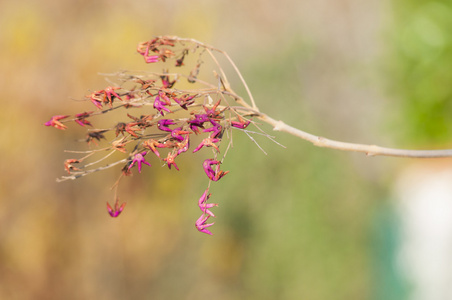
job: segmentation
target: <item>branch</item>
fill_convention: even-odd
[[[314,145],[320,147],[329,148],[346,151],[362,152],[369,156],[387,156],[398,157],[421,158],[437,158],[452,157],[452,150],[413,150],[397,149],[382,147],[375,145],[368,145],[343,142],[329,139],[311,134],[295,128],[286,124],[282,121],[278,121],[261,112],[255,111],[253,113],[261,120],[273,126],[273,130],[285,132],[310,142]]]
[[[440,150],[415,150],[397,149],[382,147],[375,145],[368,145],[343,142],[329,139],[308,133],[290,126],[281,121],[277,121],[265,114],[260,112],[246,83],[238,68],[226,52],[193,39],[185,39],[177,37],[171,37],[180,41],[192,42],[208,50],[212,58],[219,68],[223,76],[222,80],[226,81],[224,94],[231,94],[242,107],[235,107],[235,109],[249,111],[252,115],[256,116],[263,121],[273,126],[275,131],[282,131],[308,141],[316,146],[320,147],[336,149],[345,151],[362,152],[369,156],[386,156],[399,157],[422,158],[439,158],[452,157],[452,149]],[[211,51],[215,51],[224,55],[239,77],[247,92],[251,102],[251,106],[247,103],[239,96],[232,91],[222,68]]]

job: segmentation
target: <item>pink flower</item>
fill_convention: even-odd
[[[204,128],[203,124],[209,121],[207,114],[195,114],[193,119],[192,117],[192,119],[188,121],[190,129],[197,134],[199,133],[199,129],[197,128]]]
[[[153,106],[162,116],[164,115],[163,111],[165,111],[171,113],[172,113],[172,111],[166,107],[167,103],[161,100],[159,96],[156,96],[154,102]]]
[[[198,147],[194,149],[193,153],[194,153],[200,150],[203,146],[210,147],[214,147],[218,152],[220,151],[218,147],[215,143],[217,143],[221,140],[220,139],[214,138],[205,138],[198,146]]]
[[[165,146],[165,145],[153,139],[152,139],[145,141],[143,144],[143,146],[150,149],[157,157],[161,158],[159,153],[156,147],[159,148],[164,148]]]
[[[157,122],[157,126],[160,130],[170,132],[172,132],[172,129],[171,129],[167,126],[177,124],[171,119],[162,119]]]
[[[121,97],[114,91],[120,89],[120,87],[108,87],[104,90],[99,92],[104,93],[104,101],[107,102],[106,100],[108,99],[108,103],[109,103],[111,107],[114,99],[115,98],[116,98],[122,101]]]
[[[154,47],[156,46],[154,44],[156,40],[153,41],[149,41],[144,43],[140,43],[138,46],[137,50],[144,58],[147,64],[148,63],[153,63],[158,62],[159,56],[157,55],[149,55],[149,53],[151,45]],[[145,47],[146,47],[144,50],[142,49]]]
[[[171,82],[168,75],[163,75],[165,76],[161,76],[162,86],[165,89],[169,89],[173,87],[177,80],[178,79],[175,79],[172,81]]]
[[[206,194],[208,193],[208,189],[207,188],[201,197],[198,202],[198,205],[203,213],[206,214],[207,214],[212,217],[215,217],[215,215],[208,209],[211,208],[219,205],[215,203],[210,203],[208,204],[207,202],[211,195],[212,194]]]
[[[173,154],[170,152],[169,151],[167,158],[164,159],[165,162],[166,160],[169,169],[171,169],[171,165],[175,165],[174,166],[179,172],[179,169],[175,162],[175,158],[177,157],[177,153]]]
[[[213,223],[206,224],[207,221],[210,216],[208,215],[203,214],[195,223],[195,227],[196,227],[198,231],[211,235],[213,234],[206,228],[207,228],[215,224]]]
[[[119,204],[119,199],[116,199],[115,204],[113,209],[107,201],[107,209],[110,215],[110,216],[115,218],[119,216],[119,215],[123,210],[126,204],[127,203],[123,203],[120,207]]]
[[[175,129],[174,128],[171,132],[171,135],[172,137],[180,142],[183,142],[184,140],[183,134],[190,134],[190,132],[189,131],[185,131],[180,127]]]
[[[217,118],[225,109],[217,111],[218,110],[216,110],[221,101],[221,99],[219,99],[211,109],[209,109],[205,106],[203,106],[205,111],[209,118]]]
[[[100,91],[96,91],[96,92],[91,93],[91,95],[86,97],[89,97],[91,101],[97,108],[102,109],[102,100]]]
[[[244,120],[239,114],[238,117],[239,121],[231,121],[231,126],[241,129],[244,129],[252,122],[248,120]]]
[[[92,126],[92,124],[87,120],[85,119],[88,117],[94,112],[92,110],[91,112],[87,112],[76,114],[75,117],[76,117],[75,122],[79,124],[80,126],[84,126],[87,125]]]
[[[177,155],[179,155],[184,152],[188,151],[188,150],[190,146],[189,136],[187,134],[182,142],[180,142],[176,143],[177,149],[178,147]]]
[[[209,179],[213,181],[217,181],[219,180],[228,173],[230,172],[228,171],[221,171],[220,168],[220,161],[218,161],[211,159],[206,159],[203,163],[203,167],[206,174],[209,178]],[[212,169],[212,165],[217,165],[217,166],[214,171],[213,169]]]
[[[145,165],[151,166],[151,164],[144,159],[144,156],[148,153],[146,151],[139,153],[135,154],[131,164],[130,164],[128,168],[129,170],[133,167],[135,163],[137,164],[139,173],[141,173],[141,170],[142,164],[147,164]]]
[[[58,121],[64,119],[70,116],[68,115],[54,115],[56,116],[52,116],[52,118],[47,122],[43,124],[46,126],[52,126],[58,129],[64,130],[68,127]]]
[[[203,130],[203,132],[212,132],[211,136],[209,137],[214,138],[221,137],[222,133],[222,126],[218,123],[212,119],[210,119],[210,121],[213,126],[209,128]]]
[[[179,98],[173,97],[173,100],[180,105],[180,107],[186,110],[188,110],[187,106],[188,106],[194,103],[196,101],[192,99],[196,96],[190,96],[187,94],[185,95],[184,95]]]
[[[144,56],[146,63],[154,63],[159,61],[159,56],[157,55],[152,55],[150,56]]]

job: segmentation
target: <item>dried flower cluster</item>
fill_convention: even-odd
[[[138,45],[137,52],[142,55],[146,63],[164,64],[166,68],[161,72],[120,72],[108,75],[115,79],[106,88],[94,92],[84,98],[94,106],[91,110],[73,115],[56,115],[44,124],[62,130],[69,128],[64,123],[73,122],[83,127],[93,127],[88,129],[84,140],[88,145],[95,144],[97,149],[85,151],[66,151],[85,155],[80,158],[69,158],[64,163],[64,167],[69,175],[61,177],[58,181],[74,179],[119,165],[122,166],[119,178],[113,186],[115,191],[113,208],[107,201],[107,210],[112,217],[118,217],[124,209],[125,203],[120,204],[117,195],[118,184],[123,176],[130,176],[135,165],[139,174],[145,165],[151,167],[151,163],[147,160],[152,154],[170,168],[180,170],[176,162],[179,156],[198,152],[210,147],[213,157],[205,159],[202,166],[209,181],[206,189],[198,201],[198,205],[202,213],[195,223],[196,228],[203,233],[212,234],[208,228],[214,224],[207,221],[215,215],[210,210],[218,204],[208,202],[211,196],[209,192],[210,184],[223,178],[229,172],[221,170],[221,165],[232,142],[231,130],[235,129],[244,132],[263,151],[250,134],[258,134],[270,139],[278,144],[272,137],[261,130],[252,118],[268,123],[277,131],[282,131],[310,142],[315,146],[364,153],[369,156],[381,155],[399,157],[431,158],[436,157],[452,157],[452,150],[407,150],[344,142],[320,137],[290,126],[259,111],[246,83],[237,67],[225,52],[195,40],[176,37],[158,37]],[[248,102],[233,91],[225,73],[215,54],[220,54],[232,67],[247,92]],[[122,119],[107,128],[95,128],[92,123],[96,117],[114,111],[125,111]],[[214,65],[213,71],[208,73],[215,79],[200,79],[201,71],[206,55]],[[110,157],[114,157],[115,152],[121,154],[124,158],[98,167],[94,167]],[[190,146],[194,136],[201,136],[200,143],[192,150]],[[110,151],[94,162],[83,163],[89,158]],[[227,146],[224,153],[220,153],[220,146],[225,139]],[[252,124],[259,132],[248,131],[247,127]],[[98,142],[108,143],[105,147],[99,146]],[[169,67],[179,70],[176,72],[169,72]]]
[[[59,181],[77,178],[118,165],[122,166],[118,180],[113,186],[115,191],[113,208],[107,201],[107,208],[111,217],[118,217],[123,210],[126,203],[120,204],[117,195],[117,189],[120,179],[124,176],[131,176],[134,166],[140,174],[144,166],[152,167],[148,157],[153,155],[169,168],[179,169],[177,162],[179,156],[198,152],[210,147],[212,156],[204,161],[202,166],[210,184],[197,202],[202,213],[195,225],[200,232],[212,234],[208,229],[214,223],[208,223],[209,218],[216,216],[209,210],[218,205],[207,201],[210,197],[209,188],[212,181],[219,181],[229,172],[221,170],[221,164],[231,144],[231,129],[237,129],[250,133],[245,129],[252,123],[253,109],[232,91],[221,68],[213,73],[218,84],[212,84],[198,78],[203,61],[203,56],[207,53],[216,62],[215,56],[211,53],[215,49],[196,41],[165,37],[159,37],[138,45],[137,52],[143,56],[146,63],[163,63],[167,66],[177,67],[180,72],[170,73],[166,70],[161,73],[144,72],[140,73],[121,72],[111,75],[118,82],[100,90],[93,92],[84,99],[92,104],[92,110],[72,115],[55,115],[44,125],[63,130],[67,129],[66,123],[72,122],[84,127],[94,127],[88,129],[84,140],[88,145],[95,144],[96,149],[81,152],[67,151],[74,153],[84,153],[84,157],[67,159],[63,165],[69,175],[61,177]],[[112,124],[110,128],[94,129],[95,118],[115,110],[122,110],[124,119]],[[124,158],[106,165],[94,167],[118,151]],[[196,60],[185,75],[187,57],[194,55]],[[103,155],[99,160],[85,164],[85,160],[96,154]],[[225,152],[221,157],[220,145],[225,138],[228,142]],[[191,143],[194,136],[202,136],[196,140],[202,141],[193,147]],[[176,88],[178,85],[195,85],[194,89]],[[105,147],[99,146],[98,142],[107,143]]]

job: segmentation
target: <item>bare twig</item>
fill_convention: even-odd
[[[86,170],[88,171],[76,172],[72,173],[72,175],[68,176],[63,176],[59,178],[57,178],[56,182],[62,182],[68,180],[74,180],[78,178],[82,177],[95,172],[101,171],[126,162],[130,159],[126,158],[121,160],[96,169]]]
[[[210,55],[214,61],[219,67],[223,77],[223,79],[226,79],[226,76],[220,65],[213,54],[212,54],[211,50],[221,53],[229,62],[235,71],[246,90],[251,102],[253,110],[257,110],[257,107],[255,101],[249,88],[247,84],[240,71],[234,62],[227,53],[227,52],[201,42],[194,39],[188,38],[182,38],[175,36],[174,36],[170,38],[172,38],[179,41],[188,41],[194,43],[207,49]],[[229,82],[226,82],[226,86],[228,91],[231,91],[230,88]]]
[[[285,132],[310,142],[316,146],[320,147],[329,148],[346,151],[362,152],[369,156],[387,156],[398,157],[421,158],[437,158],[452,157],[452,149],[440,150],[415,150],[397,149],[382,147],[375,145],[368,145],[343,142],[329,139],[311,134],[288,125],[281,121],[276,120],[263,113],[255,112],[261,120],[273,126],[273,130]]]

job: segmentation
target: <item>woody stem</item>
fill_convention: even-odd
[[[319,147],[330,148],[344,151],[361,152],[369,156],[389,156],[396,157],[419,158],[437,158],[452,157],[452,149],[438,150],[412,150],[388,148],[375,145],[368,145],[337,141],[314,135],[295,128],[281,121],[278,121],[261,112],[254,111],[255,115],[261,120],[271,125],[275,131],[280,131],[285,132],[310,142],[314,145]]]

